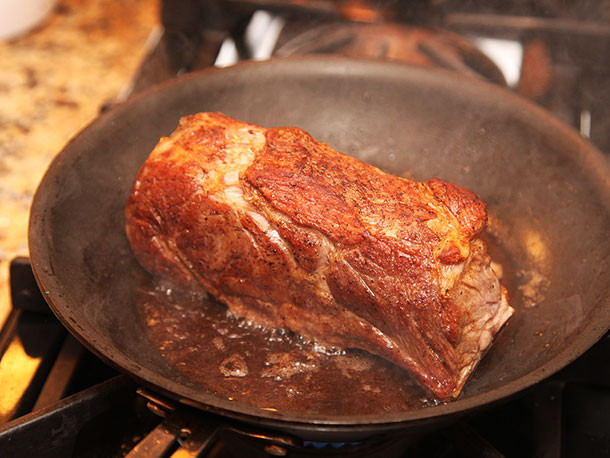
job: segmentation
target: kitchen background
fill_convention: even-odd
[[[27,230],[29,207],[34,192],[50,162],[70,138],[95,118],[104,104],[118,96],[128,83],[143,57],[147,38],[158,23],[159,2],[152,0],[60,0],[46,19],[25,35],[0,41],[0,328],[9,313],[9,261],[18,255],[27,255]]]

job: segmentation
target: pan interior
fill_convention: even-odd
[[[564,126],[537,109],[496,88],[450,74],[389,63],[320,58],[302,58],[243,65],[219,71],[208,71],[156,89],[100,117],[67,146],[50,168],[37,193],[32,210],[30,244],[33,266],[40,284],[61,320],[96,352],[144,382],[191,404],[264,417],[329,424],[357,422],[382,423],[421,418],[477,406],[523,388],[565,365],[592,344],[608,327],[610,241],[606,235],[610,224],[607,172],[593,169],[599,153]],[[238,119],[266,126],[298,126],[335,148],[395,174],[421,180],[437,176],[475,191],[489,206],[489,228],[484,235],[493,257],[500,262],[515,313],[467,384],[461,398],[452,404],[436,406],[426,401],[401,370],[360,353],[335,356],[322,354],[290,336],[276,336],[276,345],[269,351],[260,335],[232,319],[221,322],[222,306],[160,285],[136,264],[124,234],[123,209],[138,169],[160,137],[171,133],[182,115],[203,111],[219,111]],[[316,376],[309,366],[317,364],[322,368]]]

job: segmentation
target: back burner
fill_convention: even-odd
[[[601,150],[610,153],[610,57],[610,10],[606,2],[544,0],[538,3],[520,0],[510,2],[475,0],[460,2],[452,0],[423,0],[404,2],[393,0],[370,1],[366,0],[190,0],[182,2],[162,1],[162,30],[157,31],[150,41],[150,52],[124,97],[176,75],[216,65],[222,66],[246,59],[263,59],[275,56],[315,53],[333,53],[360,57],[403,60],[417,65],[433,65],[508,85],[510,89],[539,104],[589,138]]]

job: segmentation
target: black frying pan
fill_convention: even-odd
[[[246,421],[260,423],[308,437],[361,437],[372,433],[426,425],[508,396],[549,376],[586,351],[610,326],[610,172],[603,156],[574,132],[540,109],[499,88],[458,75],[385,62],[360,61],[334,57],[300,57],[205,71],[156,88],[99,117],[69,144],[51,165],[37,192],[32,206],[29,236],[32,263],[39,285],[58,317],[87,347],[143,384],[192,406]],[[367,355],[351,356],[361,362],[356,378],[349,367],[332,377],[295,378],[296,394],[274,389],[272,377],[227,377],[213,361],[173,357],[166,338],[197,339],[199,323],[173,302],[162,319],[177,326],[155,329],[154,305],[161,289],[134,261],[125,237],[123,209],[137,171],[161,135],[169,135],[182,115],[201,111],[221,111],[236,118],[265,126],[292,125],[302,127],[318,139],[391,172],[424,180],[437,176],[473,190],[489,205],[490,229],[485,236],[495,259],[501,261],[515,314],[498,338],[457,401],[444,405],[409,404],[401,401],[417,395],[405,374],[396,377],[396,368],[362,364]],[[224,347],[207,332],[218,327],[202,332],[193,355],[206,355]],[[244,352],[246,363],[264,349],[255,340]],[[405,384],[384,387],[383,370]],[[219,305],[206,302],[207,317],[221,316]],[[351,389],[339,388],[340,377],[360,382]]]

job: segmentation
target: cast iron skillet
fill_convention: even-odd
[[[579,135],[540,109],[499,88],[455,74],[412,67],[401,64],[330,57],[299,57],[204,71],[158,87],[100,116],[66,146],[50,167],[38,189],[32,206],[29,236],[32,265],[40,287],[56,315],[89,349],[148,387],[190,405],[227,416],[295,433],[307,438],[355,438],[386,431],[422,427],[501,399],[540,381],[578,357],[598,339],[610,326],[610,173],[605,158]],[[125,237],[123,209],[136,173],[160,136],[169,135],[182,115],[201,111],[220,111],[241,120],[267,126],[290,125],[302,127],[318,139],[391,172],[426,180],[435,175],[473,190],[488,204],[491,228],[486,237],[496,258],[502,262],[512,304],[517,311],[469,382],[461,398],[450,404],[385,412],[365,411],[344,415],[340,412],[267,410],[222,396],[212,387],[201,386],[171,366],[151,338],[145,321],[133,303],[152,282],[134,260]]]

